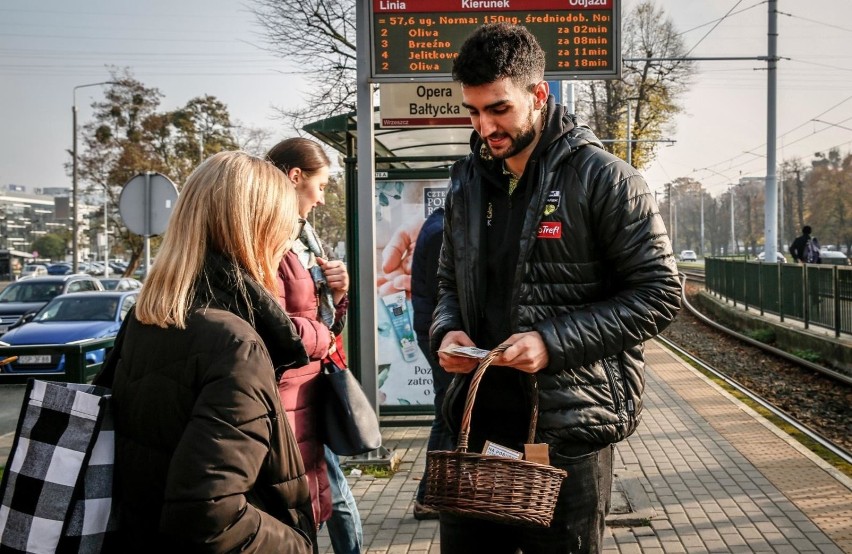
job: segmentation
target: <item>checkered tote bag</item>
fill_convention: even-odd
[[[40,381],[31,379],[28,384],[13,446],[0,486],[0,553],[99,553],[117,526],[112,507],[112,483],[114,452],[114,433],[110,409],[111,391],[107,388],[91,385]]]

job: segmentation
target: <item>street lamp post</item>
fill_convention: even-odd
[[[709,171],[724,178],[728,181],[730,198],[730,231],[733,256],[737,254],[737,243],[735,234],[734,213],[735,215],[734,204],[734,187],[735,185],[727,175],[708,167],[704,168],[696,169],[692,171],[698,171],[702,170]],[[703,217],[703,208],[702,210],[702,219]],[[702,241],[703,243],[703,236]]]
[[[77,144],[77,118],[76,91],[81,88],[117,84],[119,84],[113,81],[105,81],[101,82],[80,85],[73,87],[72,98],[72,130],[73,134],[72,139],[72,257],[72,272],[77,273],[79,268],[78,235],[78,218],[79,214],[78,205],[78,187],[77,183],[78,167]],[[106,209],[106,199],[105,201],[105,211]]]
[[[626,160],[628,165],[632,165],[632,136],[631,113],[631,107],[630,100],[639,100],[636,98],[626,98],[627,107],[626,114],[627,119],[626,128]]]
[[[735,224],[734,193],[734,186],[732,183],[729,187],[730,201],[730,229],[732,245],[732,250],[734,256],[738,253],[736,238],[735,233]]]
[[[110,272],[109,261],[108,213],[109,196],[108,183],[104,183],[104,242],[104,277],[109,277]]]

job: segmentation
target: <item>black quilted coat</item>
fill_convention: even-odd
[[[302,460],[279,398],[276,373],[287,365],[303,366],[308,360],[293,324],[270,294],[219,256],[211,255],[197,285],[194,305],[184,330],[142,324],[131,314],[122,345],[117,347],[117,360],[113,385],[116,438],[116,499],[120,509],[119,552],[239,552],[307,554],[314,551],[314,532],[309,491]]]
[[[549,353],[549,365],[537,374],[540,414],[536,434],[537,440],[558,448],[558,444],[607,444],[623,440],[635,430],[641,413],[644,384],[643,343],[658,334],[673,320],[680,307],[681,285],[666,228],[647,184],[633,167],[605,151],[588,127],[579,124],[550,98],[546,134],[551,143],[539,146],[541,154],[526,167],[532,190],[525,216],[511,294],[510,326],[513,332],[538,331]],[[446,207],[443,248],[439,268],[439,300],[431,330],[432,350],[437,350],[446,332],[463,329],[471,338],[477,335],[486,300],[481,293],[484,264],[483,188],[481,142],[474,132],[471,155],[453,165]],[[561,240],[536,239],[541,225],[547,222],[561,222]],[[458,413],[462,378],[456,378],[455,394],[448,393],[445,413]],[[517,391],[506,391],[506,403]],[[553,212],[554,197],[560,198]]]

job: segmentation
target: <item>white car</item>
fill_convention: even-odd
[[[779,263],[787,263],[787,259],[786,258],[780,251],[776,251],[776,261]],[[762,252],[757,255],[757,260],[762,262],[765,261],[765,252]]]
[[[48,275],[47,266],[40,264],[26,264],[23,268],[20,275],[19,279]]]
[[[683,250],[680,254],[679,258],[681,262],[692,261],[697,261],[697,257],[696,253],[692,250]]]
[[[821,264],[839,265],[844,266],[852,265],[846,255],[841,252],[832,250],[820,250]]]

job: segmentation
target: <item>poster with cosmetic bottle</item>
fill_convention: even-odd
[[[413,252],[421,227],[430,213],[443,205],[448,183],[447,179],[430,179],[426,180],[376,180],[376,215],[377,333],[378,337],[377,378],[380,404],[390,406],[434,405],[431,368],[418,346],[413,324],[411,297],[411,265]]]

